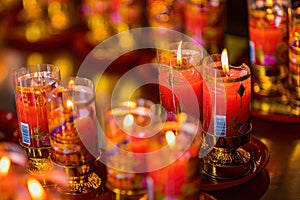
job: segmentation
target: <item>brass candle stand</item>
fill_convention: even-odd
[[[221,179],[235,179],[240,178],[250,173],[253,168],[253,165],[251,161],[251,152],[246,151],[242,146],[249,142],[251,134],[252,126],[251,124],[249,130],[245,133],[237,136],[223,137],[217,136],[213,134],[204,132],[204,143],[201,148],[201,153],[203,154],[208,153],[203,158],[202,172],[214,178]]]

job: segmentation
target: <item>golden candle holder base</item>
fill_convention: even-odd
[[[68,166],[60,165],[54,162],[53,161],[54,166],[54,170],[62,171],[62,172],[66,174],[69,179],[68,178],[68,183],[67,188],[58,184],[53,185],[57,190],[58,191],[65,194],[66,195],[83,195],[85,194],[90,197],[95,197],[99,196],[103,194],[102,181],[100,177],[94,172],[92,171],[93,167],[91,163],[79,165],[80,166]]]
[[[147,191],[145,190],[128,190],[117,188],[113,186],[108,183],[106,183],[106,186],[111,193],[112,199],[117,200],[147,200]]]
[[[47,179],[46,177],[48,172],[52,171],[53,169],[53,164],[50,157],[50,147],[33,147],[27,146],[19,142],[20,146],[24,149],[28,158],[26,169],[27,172],[40,178],[41,183],[43,187],[47,187],[52,185],[52,183],[46,181]]]
[[[252,128],[251,123],[248,132],[238,136],[224,137],[217,136],[209,133],[205,133],[205,143],[202,148],[206,148],[209,153],[203,158],[202,172],[214,178],[221,179],[236,179],[244,176],[251,172],[253,166],[251,160],[251,153],[245,150],[242,146],[246,144],[250,141],[250,136]]]

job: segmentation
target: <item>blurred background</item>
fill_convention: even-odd
[[[13,84],[11,77],[11,73],[14,68],[37,63],[49,63],[57,65],[61,68],[61,76],[76,75],[77,71],[87,54],[99,43],[109,37],[132,28],[152,26],[160,26],[161,21],[166,19],[165,11],[161,11],[163,4],[167,4],[169,9],[175,9],[172,13],[188,12],[192,11],[193,7],[186,7],[182,10],[176,11],[174,4],[182,5],[188,2],[192,5],[205,1],[165,0],[161,1],[153,0],[45,0],[0,0],[0,109],[15,111]],[[236,65],[240,65],[243,61],[247,62],[248,48],[247,11],[247,0],[228,0],[226,1],[214,1],[223,3],[222,11],[219,17],[222,22],[222,26],[224,31],[224,38],[221,38],[221,48],[225,47],[229,49],[229,59],[231,64]],[[118,67],[118,72],[111,68],[111,73],[103,79],[103,87],[110,85],[109,82],[118,78],[117,73],[121,71],[136,65],[151,61],[152,57],[144,54],[144,56],[135,56],[134,60],[130,60],[130,56],[125,56],[115,63],[115,65],[123,64]],[[185,33],[186,29],[186,22],[178,20],[172,25],[170,21],[165,26]],[[160,16],[159,22],[154,20],[157,11],[164,14]],[[214,48],[212,54],[221,50]]]

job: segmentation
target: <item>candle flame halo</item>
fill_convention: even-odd
[[[226,47],[225,49],[223,49],[221,56],[221,60],[223,72],[227,75],[228,75],[229,68],[228,55]]]
[[[40,183],[40,182],[33,178],[28,178],[27,183],[28,190],[33,200],[41,200],[45,199],[46,195],[44,190],[41,184]]]
[[[165,138],[169,146],[173,147],[175,146],[176,136],[174,132],[170,130],[168,130],[167,132],[166,130],[165,137]]]
[[[2,156],[4,157],[1,157],[0,162],[0,174],[6,175],[8,172],[10,168],[11,163],[10,159],[6,156]]]
[[[134,116],[131,114],[127,114],[124,118],[123,123],[124,127],[128,127],[132,126],[132,125],[134,122]]]
[[[176,56],[177,60],[177,65],[181,66],[182,64],[182,41],[180,41],[177,49],[177,58]]]

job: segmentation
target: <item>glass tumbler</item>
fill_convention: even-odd
[[[60,80],[60,71],[59,67],[49,64],[37,64],[34,65],[18,68],[14,70],[13,75],[14,86],[16,106],[18,120],[20,139],[20,144],[26,149],[29,160],[29,171],[33,172],[36,171],[48,170],[50,166],[49,163],[49,150],[50,144],[48,124],[46,93],[57,87],[58,83]]]

